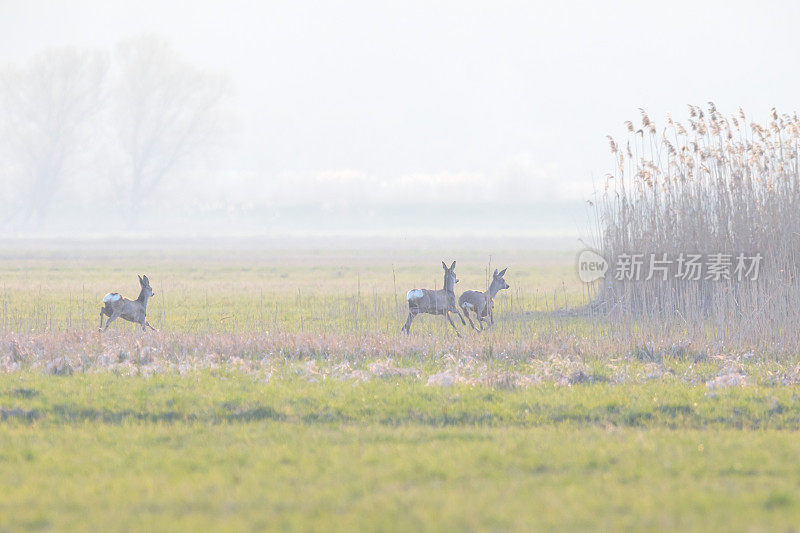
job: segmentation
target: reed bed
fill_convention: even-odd
[[[773,353],[796,353],[800,346],[800,287],[797,282],[800,264],[800,122],[797,115],[780,114],[773,108],[766,122],[757,122],[740,110],[736,115],[724,115],[711,102],[704,108],[690,105],[687,120],[680,122],[668,115],[664,124],[660,126],[642,110],[639,125],[627,121],[628,138],[622,144],[609,137],[615,170],[607,175],[598,206],[598,236],[601,252],[611,266],[605,278],[596,285],[596,309],[607,318],[608,326],[640,345],[683,337],[698,342],[717,342],[724,347],[746,346]],[[662,271],[651,279],[619,280],[613,270],[626,255],[645,254],[644,267],[649,268],[647,255],[675,260],[682,254],[699,254],[706,258],[719,253],[730,257],[729,278],[717,278],[704,272],[699,280],[684,280],[675,261],[663,280]],[[762,256],[757,279],[738,279],[735,273],[737,255]]]

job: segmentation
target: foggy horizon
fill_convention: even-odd
[[[667,8],[625,2],[605,5],[504,3],[491,9],[479,3],[327,4],[170,3],[142,2],[134,6],[86,1],[69,4],[2,2],[0,68],[5,73],[22,71],[54,51],[73,50],[80,61],[96,56],[98,105],[87,101],[94,118],[81,125],[57,181],[39,185],[52,197],[34,218],[25,168],[5,151],[0,162],[0,236],[77,235],[352,236],[470,236],[545,237],[574,243],[589,232],[587,202],[613,164],[605,135],[622,136],[625,120],[638,120],[641,107],[660,125],[668,112],[678,120],[686,117],[686,105],[713,101],[725,115],[743,109],[756,121],[762,121],[773,106],[786,113],[795,112],[798,75],[786,66],[782,51],[790,46],[793,5],[756,10],[743,3],[679,3]],[[224,84],[224,95],[214,102],[208,125],[173,166],[166,136],[153,135],[149,142],[167,145],[161,157],[169,169],[141,186],[129,184],[129,158],[141,148],[115,145],[131,129],[121,122],[119,82],[129,64],[134,85],[147,59],[121,54],[120,42],[146,48],[150,41],[163,44],[177,69],[204,86]],[[712,41],[702,36],[713,28],[722,28]],[[13,141],[18,124],[3,131]]]

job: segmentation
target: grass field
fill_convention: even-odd
[[[0,506],[0,526],[9,530],[88,527],[92,529],[353,529],[596,529],[789,530],[800,511],[797,429],[800,409],[794,389],[729,389],[709,397],[705,387],[655,383],[624,388],[605,384],[495,391],[479,387],[427,387],[402,378],[373,383],[310,383],[301,379],[264,383],[239,374],[200,373],[182,377],[122,378],[107,374],[63,378],[28,374],[3,377],[0,472],[6,488]]]
[[[800,513],[800,387],[800,370],[795,355],[768,353],[737,346],[709,346],[693,338],[662,345],[608,327],[589,316],[562,311],[586,303],[585,289],[576,280],[571,253],[499,253],[490,268],[508,266],[511,288],[497,299],[496,327],[482,335],[464,329],[459,340],[440,317],[420,317],[409,338],[399,333],[408,288],[441,286],[441,259],[458,258],[459,290],[484,287],[489,259],[463,249],[442,257],[427,251],[305,249],[204,251],[124,250],[110,254],[91,249],[38,250],[16,246],[0,253],[0,479],[5,480],[0,505],[0,531],[64,529],[159,530],[191,529],[392,530],[634,529],[639,530],[792,530]],[[97,333],[99,301],[110,290],[136,297],[136,273],[148,273],[156,293],[148,314],[159,333],[144,334],[121,320],[103,335]]]
[[[184,332],[253,331],[276,330],[298,332],[341,332],[366,331],[392,333],[398,331],[406,315],[405,294],[412,287],[442,288],[442,274],[440,254],[431,252],[351,249],[338,250],[324,249],[245,250],[124,251],[120,252],[90,251],[81,253],[17,250],[0,257],[3,275],[0,284],[0,319],[6,329],[33,331],[83,328],[99,323],[99,305],[105,293],[114,290],[134,299],[139,291],[136,273],[148,273],[157,294],[147,313],[155,327]],[[515,283],[498,302],[499,309],[513,316],[568,306],[584,298],[584,290],[574,273],[572,253],[554,253],[504,253],[505,265],[491,264],[491,269],[513,263],[523,267],[513,274]],[[463,251],[453,251],[449,254],[460,259],[457,271],[461,280],[456,289],[486,288],[490,257]],[[441,325],[442,321],[420,320],[417,327],[425,329],[429,322]]]

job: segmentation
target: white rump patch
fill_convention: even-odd
[[[123,297],[118,293],[109,293],[103,298],[103,302],[106,303],[117,301],[121,299]]]
[[[425,295],[421,289],[412,289],[414,290],[410,290],[407,294],[407,300],[410,301],[420,299]]]
[[[464,302],[462,305],[462,308],[467,309],[474,310],[474,306],[472,303],[468,302]]]

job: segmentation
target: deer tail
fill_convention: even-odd
[[[103,299],[103,303],[106,304],[120,300],[122,298],[120,294],[118,293],[108,293]]]
[[[407,300],[408,302],[412,302],[421,299],[424,295],[423,291],[419,289],[411,289],[407,294]]]

